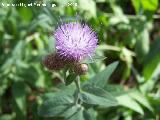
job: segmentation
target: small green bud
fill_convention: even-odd
[[[83,63],[84,64],[76,64],[74,68],[74,72],[79,75],[83,75],[87,73],[88,71],[88,65]]]

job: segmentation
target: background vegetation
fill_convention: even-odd
[[[44,93],[55,91],[62,78],[60,73],[54,72],[49,72],[42,66],[41,61],[43,56],[53,51],[53,45],[49,41],[54,39],[53,33],[57,25],[61,21],[70,21],[76,17],[89,25],[97,32],[99,40],[99,45],[97,49],[97,54],[102,55],[107,57],[107,59],[90,64],[90,69],[88,74],[84,76],[82,82],[103,70],[106,66],[114,61],[119,61],[118,66],[106,84],[107,84],[106,90],[110,91],[117,99],[120,105],[112,108],[97,110],[97,120],[160,120],[160,4],[159,6],[160,1],[156,0],[78,0],[42,0],[40,1],[49,4],[45,7],[4,7],[0,4],[0,120],[43,120],[44,118],[39,117],[37,113],[37,108],[42,102],[42,97]],[[41,2],[35,0],[31,1],[25,0],[2,0],[0,3],[20,3]],[[50,4],[55,4],[57,7],[51,7]],[[71,4],[67,6],[69,1]],[[74,5],[78,2],[77,6]]]

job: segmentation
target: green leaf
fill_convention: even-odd
[[[151,111],[153,112],[153,109],[146,97],[141,93],[139,91],[135,91],[128,94],[130,95],[130,96],[141,104],[147,108]]]
[[[97,113],[94,109],[90,108],[90,109],[84,111],[84,118],[86,118],[86,120],[97,120],[96,117],[97,117]]]
[[[142,4],[144,10],[155,11],[157,9],[158,5],[158,0],[141,0]]]
[[[139,104],[133,99],[131,99],[133,98],[126,94],[119,96],[117,98],[119,104],[125,107],[130,108],[130,109],[139,113],[143,115],[144,114],[143,110]]]
[[[25,119],[26,115],[26,85],[22,82],[15,82],[13,86],[12,91],[14,99],[15,105],[14,103],[14,108],[16,112],[17,116],[17,118]]]
[[[0,120],[13,120],[14,116],[15,115],[4,114],[0,116]]]
[[[32,9],[31,9],[27,7],[19,7],[18,10],[19,14],[22,18],[23,20],[28,22],[32,19],[33,15]]]
[[[48,117],[53,117],[62,116],[62,113],[69,109],[70,107],[71,105],[72,107],[73,100],[71,99],[72,97],[65,95],[61,96],[54,97],[51,99],[46,100],[39,108],[38,112],[39,116]]]
[[[69,74],[66,79],[66,85],[69,85],[76,79],[77,75],[73,73],[71,74]]]
[[[109,22],[112,26],[113,25],[120,23],[124,23],[129,24],[129,19],[124,15],[122,10],[121,7],[117,6],[115,4],[111,6],[113,10],[114,14],[114,16],[110,17]]]
[[[110,101],[114,104],[117,104],[117,101],[113,95],[103,89],[99,88],[95,86],[88,85],[84,85],[86,86],[83,86],[82,90],[89,93],[97,96],[102,97]]]
[[[155,82],[158,78],[160,74],[160,55],[158,55],[154,57],[155,58],[150,61],[149,62],[149,63],[144,66],[143,75],[145,78],[145,80],[153,80],[154,78]]]
[[[142,7],[141,0],[132,0],[132,3],[134,7],[137,14],[138,14],[142,11]]]
[[[43,99],[45,100],[49,99],[53,99],[54,97],[63,96],[67,96],[65,95],[70,96],[71,99],[73,99],[73,95],[75,90],[76,90],[76,88],[74,84],[71,84],[68,86],[65,85],[63,86],[56,92],[51,92],[44,94]]]
[[[12,55],[7,59],[6,60],[3,64],[1,68],[0,69],[0,70],[4,71],[8,68],[11,68],[13,64],[14,65],[18,65],[16,66],[20,65],[18,63],[20,58],[21,60],[23,53],[22,55],[22,50],[24,53],[25,43],[24,41],[20,41],[18,42],[17,43],[13,50],[12,51]]]
[[[56,51],[55,44],[55,38],[52,36],[50,36],[48,40],[48,50],[50,53],[54,53]]]
[[[90,13],[88,14],[92,16],[90,17],[96,17],[96,2],[95,4],[94,0],[81,0],[79,1],[79,5],[81,9],[82,10],[84,10]]]
[[[6,91],[9,86],[8,83],[9,83],[8,79],[4,79],[2,80],[0,80],[0,96],[2,96]],[[1,79],[3,78],[0,77],[0,78]],[[0,101],[1,101],[1,100],[0,99]]]
[[[77,111],[78,112],[81,106],[79,105],[74,105],[72,106],[71,104],[70,108],[69,108],[65,111],[63,112],[61,116],[62,116],[67,119],[68,119],[74,115],[74,113],[75,115]]]
[[[103,88],[106,84],[107,81],[113,72],[116,68],[118,64],[118,62],[115,62],[111,64],[106,67],[106,69],[99,73],[95,76],[83,84],[84,85],[88,84],[99,87]]]
[[[159,37],[156,39],[151,43],[151,47],[149,52],[146,56],[144,61],[144,65],[148,64],[148,63],[154,59],[154,56],[155,58],[158,54],[160,50],[160,37]]]
[[[82,107],[80,108],[79,109],[77,112],[67,119],[68,120],[85,120],[83,116],[83,108]]]
[[[125,93],[127,91],[124,90],[122,85],[109,85],[107,84],[104,88],[105,91],[107,91],[114,96],[119,96]]]
[[[94,0],[98,3],[104,3],[106,1],[104,0]]]
[[[48,104],[47,102],[48,105],[45,104],[40,108],[39,113],[38,111],[39,116],[46,117],[60,117],[64,111],[65,111],[70,108],[68,107],[71,105],[67,105],[61,104],[63,105],[56,105],[58,106],[54,105],[54,102],[53,104],[50,100],[50,103],[48,100]],[[49,103],[51,105],[50,107],[49,105]]]
[[[136,13],[140,13],[143,11],[141,10],[148,11],[155,11],[157,9],[158,5],[158,0],[132,0],[132,3],[136,11]]]
[[[35,29],[39,26],[48,31],[49,30],[51,30],[53,28],[50,26],[52,23],[51,17],[50,19],[49,16],[43,13],[39,15],[37,19],[37,16],[31,23],[29,27],[29,31],[33,31]]]
[[[137,56],[138,57],[140,61],[144,61],[143,60],[145,56],[149,51],[149,31],[145,28],[143,29],[142,30],[139,34],[137,40],[135,49]]]
[[[160,47],[160,38],[157,39],[152,43],[151,48],[149,52],[145,58],[144,60],[144,64],[143,75],[144,76],[146,80],[153,79],[159,78],[158,77],[158,76],[160,73],[160,53],[159,55]]]
[[[23,54],[22,54],[24,51],[25,46],[25,42],[23,41],[19,41],[16,45],[13,51],[12,52],[12,56],[17,60],[18,57],[20,59],[21,58]]]
[[[117,102],[113,101],[109,100],[111,99],[106,99],[105,97],[97,96],[96,95],[85,92],[81,92],[80,95],[81,100],[85,103],[86,103],[90,105],[97,105],[104,108],[114,106],[118,105],[117,104]]]

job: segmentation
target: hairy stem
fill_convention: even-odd
[[[78,75],[77,77],[74,82],[75,82],[77,90],[76,91],[75,100],[75,104],[78,104],[79,96],[80,91],[81,93],[80,81],[80,77]]]

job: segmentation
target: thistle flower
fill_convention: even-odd
[[[86,58],[87,57],[91,57],[94,52],[97,45],[98,40],[96,34],[89,26],[85,24],[81,24],[77,22],[70,22],[72,23],[67,23],[60,25],[57,29],[54,34],[55,35],[56,45],[57,54],[62,58],[66,60],[67,61],[74,62],[78,62]]]

